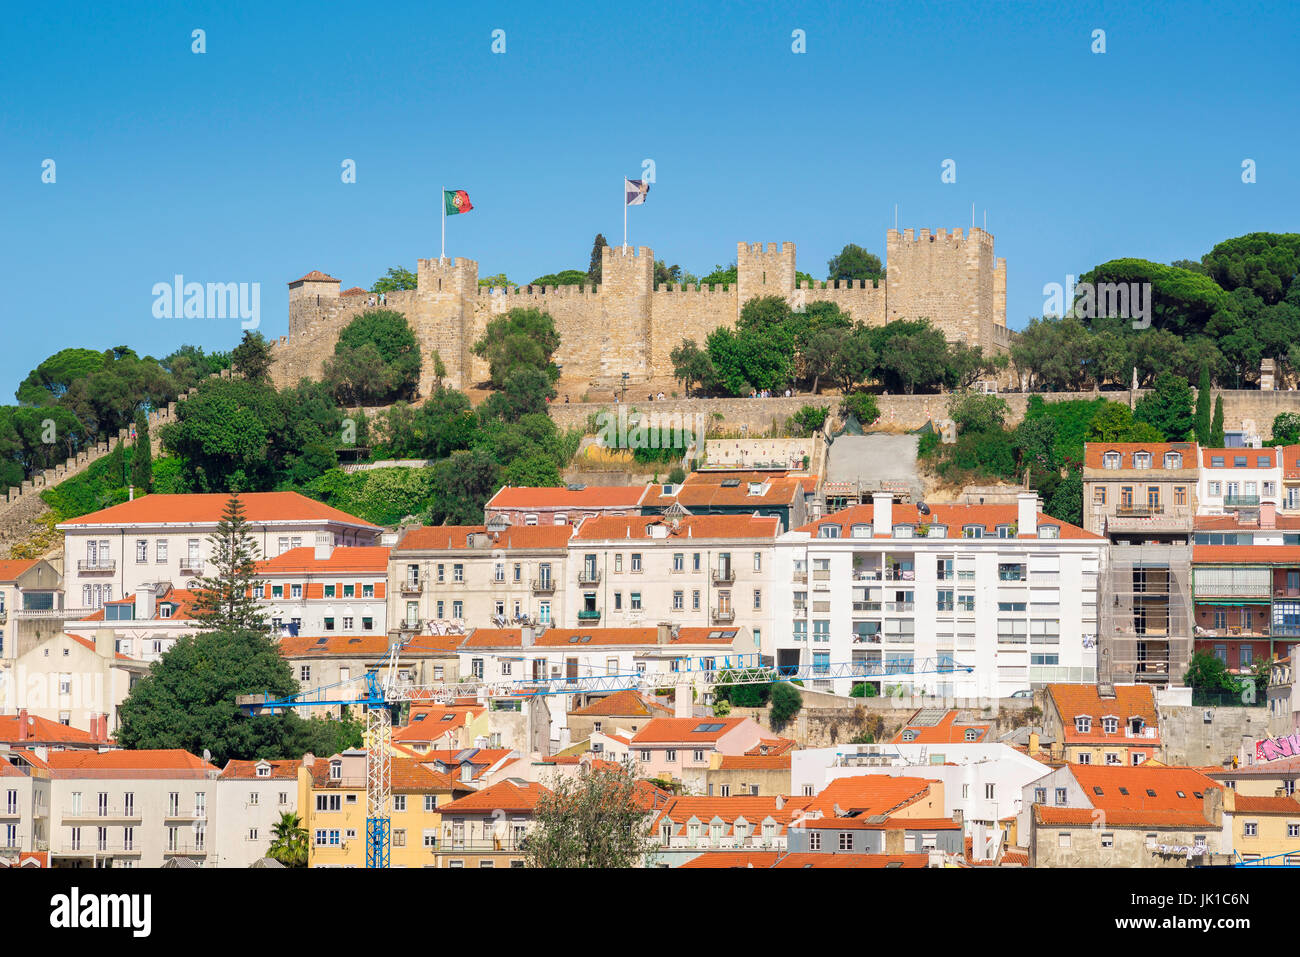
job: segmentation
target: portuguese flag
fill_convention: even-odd
[[[466,191],[462,190],[444,190],[445,214],[452,215],[469,212],[473,207]]]

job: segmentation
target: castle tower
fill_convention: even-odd
[[[475,318],[478,284],[478,262],[466,258],[420,259],[417,263],[417,284],[414,315],[407,316],[420,344],[422,364],[419,392],[425,397],[433,391],[434,381],[432,353],[437,350],[446,368],[448,384],[456,388],[466,388],[487,376],[487,365],[472,354],[472,347],[486,324],[485,318],[480,325]]]
[[[599,288],[600,326],[586,331],[589,348],[599,348],[599,375],[618,378],[624,372],[639,377],[650,375],[649,363],[651,328],[651,297],[653,290],[654,255],[650,247],[626,248],[619,246],[607,246],[602,249],[602,281]]]
[[[795,291],[795,244],[791,242],[766,244],[765,250],[762,243],[749,244],[740,242],[737,251],[737,318],[745,303],[752,298],[775,295],[789,299]]]
[[[952,341],[961,341],[993,351],[1000,341],[993,329],[999,325],[1005,330],[1005,260],[995,259],[993,236],[978,227],[964,238],[962,229],[948,230],[887,230],[887,321],[928,318]]]
[[[323,300],[336,300],[339,296],[341,281],[318,270],[312,270],[300,278],[289,283],[289,321],[290,337],[299,334],[314,313],[317,305]]]

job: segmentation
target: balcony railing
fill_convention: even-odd
[[[142,821],[141,815],[135,807],[127,808],[119,806],[112,806],[101,810],[97,805],[79,810],[71,809],[65,810],[62,816],[64,823],[87,821]]]
[[[792,574],[792,583],[801,584],[805,584],[808,579],[807,571],[797,571]]]
[[[182,573],[197,575],[203,575],[205,567],[205,561],[200,558],[182,558],[179,566]]]
[[[12,614],[15,619],[24,619],[67,620],[83,618],[89,616],[99,609],[88,607],[83,608],[77,607],[58,609],[14,609]]]
[[[404,579],[400,585],[400,591],[402,595],[418,595],[423,592],[424,584],[424,579]]]
[[[712,617],[714,621],[721,622],[730,622],[735,620],[735,612],[731,609],[720,609],[716,608],[712,610]]]
[[[541,594],[549,594],[554,593],[556,587],[554,578],[545,578],[541,579],[533,579],[531,582],[531,589],[534,593]]]
[[[1223,502],[1225,507],[1258,507],[1260,504],[1260,495],[1235,494],[1224,495]]]
[[[94,560],[78,560],[77,565],[78,571],[84,573],[101,573],[99,572],[111,573],[115,571],[116,567],[116,560],[112,559],[98,559]]]
[[[885,573],[884,580],[889,581],[915,581],[915,571],[910,569],[888,569]]]
[[[910,612],[914,611],[915,602],[911,601],[893,601],[884,603],[885,612]]]
[[[1270,627],[1270,632],[1273,637],[1300,637],[1300,624],[1291,624],[1274,622]]]
[[[1160,504],[1121,504],[1117,506],[1115,514],[1121,517],[1150,517],[1164,514],[1164,506]]]
[[[598,569],[584,568],[578,572],[578,581],[579,585],[598,585],[601,580],[601,573]]]
[[[714,584],[732,584],[735,580],[735,572],[733,568],[714,569],[712,573],[712,580]]]
[[[601,609],[582,609],[577,612],[577,618],[581,621],[590,621],[599,620],[601,616]]]

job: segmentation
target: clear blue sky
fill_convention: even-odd
[[[800,268],[823,278],[826,260],[850,240],[882,255],[897,202],[901,227],[969,227],[973,202],[1008,262],[1009,324],[1016,329],[1043,310],[1042,286],[1116,256],[1196,259],[1220,240],[1251,231],[1300,229],[1300,139],[1294,98],[1300,82],[1295,4],[1079,4],[1066,11],[1051,3],[716,4],[703,11],[677,4],[192,4],[159,11],[129,3],[11,5],[0,33],[0,307],[8,346],[0,351],[0,402],[43,357],[67,345],[105,348],[122,343],[160,357],[185,341],[220,350],[239,340],[238,320],[153,319],[151,287],[180,273],[192,281],[261,282],[263,333],[286,333],[287,282],[315,267],[367,288],[388,267],[439,253],[438,188],[467,188],[477,209],[448,223],[448,253],[478,259],[481,276],[502,271],[519,283],[561,268],[585,268],[593,235],[621,236],[621,179],[652,157],[658,176],[646,206],[630,210],[630,241],[699,274],[735,258],[736,241],[796,241]],[[1258,183],[1241,183],[1242,159],[1256,160]],[[57,183],[41,184],[43,159],[57,161]],[[207,53],[191,53],[192,29],[206,30]],[[1107,53],[1090,52],[1092,30],[1105,29]],[[956,160],[957,183],[940,183],[941,163]],[[491,53],[491,32],[506,30],[506,54]],[[356,160],[357,183],[341,183],[343,160]],[[791,53],[793,29],[805,30],[807,53]]]

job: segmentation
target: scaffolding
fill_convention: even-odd
[[[1193,651],[1193,609],[1191,591],[1191,545],[1181,544],[1155,545],[1112,544],[1100,602],[1102,607],[1099,642],[1098,680],[1108,684],[1148,683],[1163,686],[1181,685]]]

